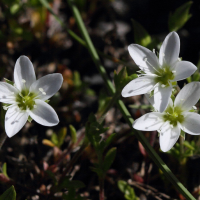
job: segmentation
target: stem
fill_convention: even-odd
[[[0,151],[7,137],[6,133],[4,131],[0,136]]]
[[[75,4],[73,0],[68,0],[68,2],[71,8],[79,28],[87,45],[88,50],[95,64],[101,75],[110,94],[114,94],[115,90],[111,82],[108,78],[105,70],[101,63],[98,55],[95,49],[87,31],[84,24],[78,9]],[[138,139],[142,144],[152,159],[155,163],[163,172],[167,178],[174,186],[186,199],[191,200],[195,200],[195,199],[191,194],[181,183],[174,175],[171,171],[151,146],[148,142],[143,134],[139,131],[134,130],[135,134]],[[127,109],[121,100],[118,100],[117,103],[118,107],[121,111],[128,124],[129,124],[131,128],[134,121],[131,117],[131,116]]]
[[[99,196],[99,200],[104,200],[104,178],[100,177],[99,177],[99,183],[100,187]]]
[[[87,45],[85,41],[83,40],[75,33],[70,29],[68,28],[66,24],[64,24],[62,20],[57,16],[49,5],[47,1],[45,0],[40,0],[41,4],[51,13],[63,28],[67,31],[69,35],[73,38],[83,46],[87,48]],[[136,65],[127,63],[126,61],[122,60],[119,59],[112,56],[108,55],[104,53],[99,50],[97,50],[97,51],[99,55],[112,61],[112,62],[120,64],[125,65],[131,68],[136,67]]]

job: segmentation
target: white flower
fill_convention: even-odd
[[[6,133],[10,138],[17,133],[25,124],[29,116],[36,121],[36,122],[45,126],[53,126],[58,124],[59,120],[57,115],[53,108],[48,104],[45,101],[54,95],[60,88],[62,84],[63,80],[62,75],[58,73],[47,75],[37,80],[36,79],[34,69],[32,64],[28,57],[24,56],[20,56],[15,64],[14,75],[14,86],[5,82],[0,82],[0,101],[9,105],[3,108],[7,110],[5,118],[5,127]]]
[[[169,105],[163,113],[158,112],[154,112],[146,114],[136,120],[133,125],[133,128],[144,131],[153,131],[157,130],[160,134],[159,140],[160,144],[161,150],[165,152],[171,149],[179,138],[181,130],[192,135],[200,135],[200,115],[196,113],[190,111],[193,107],[198,101],[200,97],[200,82],[193,82],[186,85],[179,93],[176,98],[174,104],[170,97]],[[154,101],[152,97],[148,100],[154,105]]]
[[[176,32],[172,32],[167,35],[160,49],[159,56],[159,60],[156,55],[156,54],[146,48],[136,44],[131,44],[128,48],[130,55],[141,70],[141,74],[139,78],[135,79],[130,82],[123,88],[122,92],[122,96],[125,97],[133,96],[142,94],[149,93],[154,90],[154,97],[155,105],[156,109],[162,112],[166,109],[172,92],[173,85],[176,85],[176,81],[178,81],[187,78],[195,72],[197,68],[190,62],[184,61],[180,61],[179,57],[180,46],[180,42],[178,34]]]

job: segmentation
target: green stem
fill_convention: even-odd
[[[4,131],[0,136],[0,151],[7,137],[6,133]]]
[[[95,64],[101,75],[110,94],[114,95],[112,94],[116,91],[115,90],[111,82],[108,78],[105,70],[101,63],[98,55],[95,49],[87,31],[84,24],[78,9],[75,4],[73,0],[68,0],[68,2],[71,8],[79,28],[87,45],[88,50]],[[195,200],[195,199],[191,194],[180,182],[174,175],[171,171],[158,155],[148,142],[145,137],[140,131],[135,131],[134,129],[135,134],[138,139],[142,144],[152,159],[155,163],[163,172],[168,179],[175,187],[186,199],[191,200]],[[121,111],[128,124],[129,124],[131,128],[134,121],[131,117],[131,116],[127,109],[121,100],[118,100],[117,103],[118,107]]]
[[[41,4],[50,12],[63,28],[67,31],[69,35],[82,45],[87,48],[87,45],[85,41],[83,40],[75,33],[70,29],[68,28],[66,24],[64,24],[62,20],[54,13],[52,9],[49,5],[49,3],[45,0],[40,0]],[[112,62],[120,64],[125,65],[131,68],[134,67],[136,67],[136,65],[127,63],[126,61],[122,60],[119,59],[112,56],[108,55],[104,53],[99,50],[97,50],[97,51],[99,55],[112,61]]]

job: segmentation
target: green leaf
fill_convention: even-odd
[[[16,200],[16,192],[14,186],[12,186],[4,192],[0,197],[0,200]]]
[[[7,174],[7,164],[5,162],[2,167],[2,173],[8,178],[9,178]]]
[[[14,85],[14,82],[9,80],[5,78],[4,77],[5,82],[9,84]]]
[[[101,113],[105,112],[104,111],[107,107],[107,106],[109,103],[111,99],[111,97],[108,97],[103,90],[101,91],[100,91],[98,103],[98,109],[97,113],[101,116]]]
[[[123,67],[119,73],[117,74],[115,70],[114,73],[114,81],[116,90],[120,90],[121,92],[121,90],[125,85],[123,83],[124,81],[127,77],[128,76],[127,73],[126,67]]]
[[[66,136],[67,132],[67,128],[65,127],[64,127],[60,129],[58,133],[58,147],[61,147],[64,142],[64,140]]]
[[[51,142],[57,146],[58,146],[58,142],[59,144],[58,139],[58,138],[56,133],[53,133],[51,136]]]
[[[20,9],[21,7],[19,3],[17,3],[13,4],[10,8],[10,13],[13,15],[17,13]]]
[[[79,72],[78,71],[74,71],[73,78],[74,85],[76,89],[80,89],[82,85],[82,83]]]
[[[117,151],[116,147],[114,147],[110,149],[107,153],[104,159],[103,164],[103,169],[104,173],[106,173],[108,169],[109,169],[115,158],[116,154],[116,149]]]
[[[72,177],[68,176],[67,177],[66,176],[60,184],[59,183],[58,190],[63,190],[61,189],[66,188],[70,190],[71,189],[79,189],[85,187],[85,184],[83,182],[76,180],[68,180]]]
[[[141,24],[137,22],[138,21],[132,19],[132,23],[134,28],[134,37],[135,43],[136,43],[145,47],[146,47],[152,42],[151,37]]]
[[[76,130],[73,125],[69,125],[71,136],[71,140],[74,145],[77,141],[77,135]]]
[[[31,124],[32,120],[31,116],[28,116],[28,122],[30,122]]]
[[[113,141],[116,137],[116,133],[111,134],[107,139],[106,139],[104,148],[108,147]]]
[[[60,148],[64,142],[65,137],[67,133],[67,129],[68,128],[64,127],[59,130],[58,134],[54,133],[52,134],[51,138],[51,142],[56,146]]]
[[[102,169],[99,168],[99,166],[95,167],[91,167],[89,168],[99,176],[97,177],[101,177],[101,179],[104,175],[104,171],[103,173]]]
[[[180,28],[184,26],[184,25],[189,19],[192,15],[190,14],[189,13],[190,8],[193,2],[192,1],[188,1],[190,2],[187,2],[178,8],[177,8],[173,14],[170,14],[168,22],[170,32],[171,31],[176,31],[180,29]]]
[[[118,183],[118,187],[121,191],[122,192],[124,193],[124,197],[128,200],[136,200],[138,199],[135,194],[134,190],[130,185],[129,187],[128,183],[122,180],[119,180]]]
[[[102,137],[99,135],[107,131],[107,128],[104,128],[102,124],[100,124],[97,122],[95,117],[93,113],[91,114],[90,114],[88,122],[86,124],[86,135],[89,141],[94,147],[96,149],[98,149],[100,142]]]

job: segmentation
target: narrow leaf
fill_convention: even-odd
[[[14,186],[12,186],[4,192],[0,197],[0,200],[16,200],[16,192]]]
[[[134,30],[134,37],[135,43],[139,44],[146,47],[151,43],[151,37],[142,25],[135,20],[132,19],[132,22]]]
[[[114,147],[110,149],[107,153],[104,159],[103,164],[103,168],[105,174],[106,172],[110,167],[114,160],[116,155],[116,147]]]
[[[2,167],[2,173],[8,178],[9,178],[7,174],[7,164],[5,162]]]
[[[77,141],[77,135],[76,130],[73,125],[69,125],[71,136],[71,140],[74,145]]]
[[[190,14],[189,13],[190,8],[193,2],[192,1],[188,1],[190,2],[187,2],[178,8],[177,8],[173,14],[170,14],[168,22],[170,32],[171,31],[176,31],[180,29],[189,19],[192,15]]]

